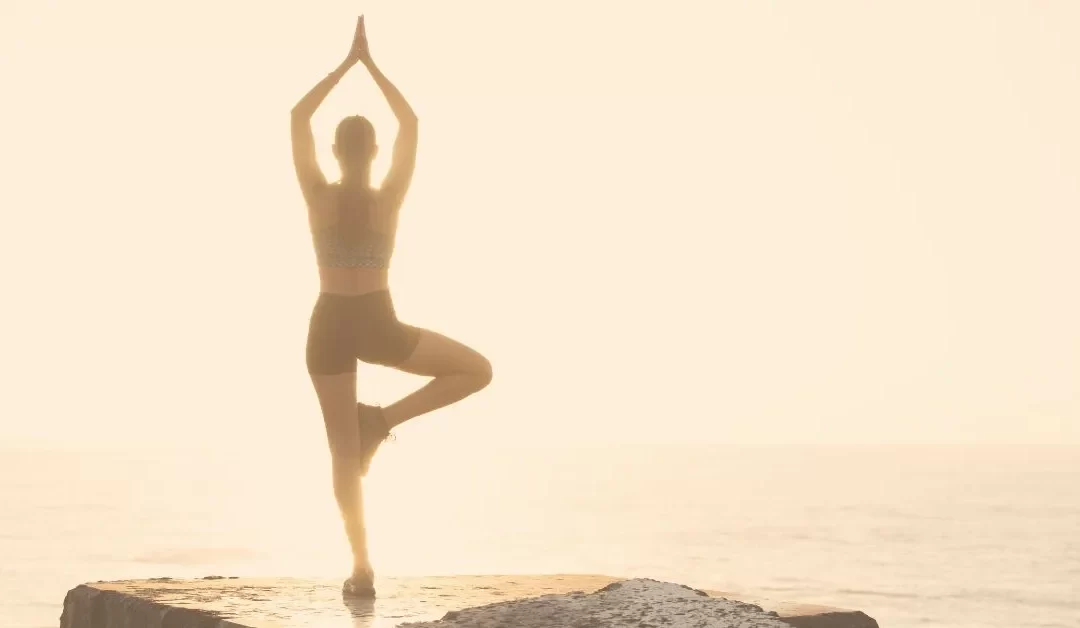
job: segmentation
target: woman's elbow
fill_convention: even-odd
[[[418,128],[418,118],[414,111],[411,108],[399,114],[398,119],[399,125],[403,128],[409,128],[414,129]]]

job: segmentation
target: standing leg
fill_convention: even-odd
[[[312,374],[311,376],[321,407],[331,456],[334,493],[344,522],[345,530],[353,553],[353,573],[350,581],[356,595],[373,595],[373,573],[368,554],[361,485],[361,440],[356,418],[356,371],[337,374]]]

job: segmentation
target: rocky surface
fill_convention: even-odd
[[[758,606],[710,596],[706,593],[681,585],[641,579],[613,583],[591,594],[578,592],[567,595],[547,595],[535,598],[505,602],[448,613],[443,619],[432,622],[402,624],[412,628],[550,628],[554,627],[593,628],[632,626],[644,628],[790,628],[789,624],[779,620],[776,612],[767,612]]]
[[[862,612],[757,600],[733,601],[736,595],[698,591],[679,585],[648,580],[629,580],[595,575],[538,575],[530,576],[451,576],[378,579],[378,599],[365,602],[343,601],[340,580],[300,579],[261,579],[212,577],[199,580],[159,579],[85,584],[72,589],[66,597],[60,628],[311,628],[318,627],[389,628],[411,623],[413,627],[463,628],[467,626],[602,628],[615,625],[642,628],[718,627],[877,628],[876,622]]]

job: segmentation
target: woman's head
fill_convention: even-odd
[[[338,125],[335,132],[334,153],[338,160],[343,174],[347,173],[360,174],[370,169],[371,163],[375,156],[377,149],[373,124],[363,116],[355,115],[344,118]]]

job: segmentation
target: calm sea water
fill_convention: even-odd
[[[695,447],[441,452],[402,440],[382,451],[366,488],[373,558],[381,575],[574,572],[649,577],[767,597],[858,608],[877,618],[882,627],[1075,627],[1080,625],[1080,448],[847,447]],[[57,627],[65,591],[83,581],[137,577],[225,575],[340,575],[349,566],[329,486],[327,459],[320,453],[261,452],[232,455],[205,451],[0,451],[0,627]]]

